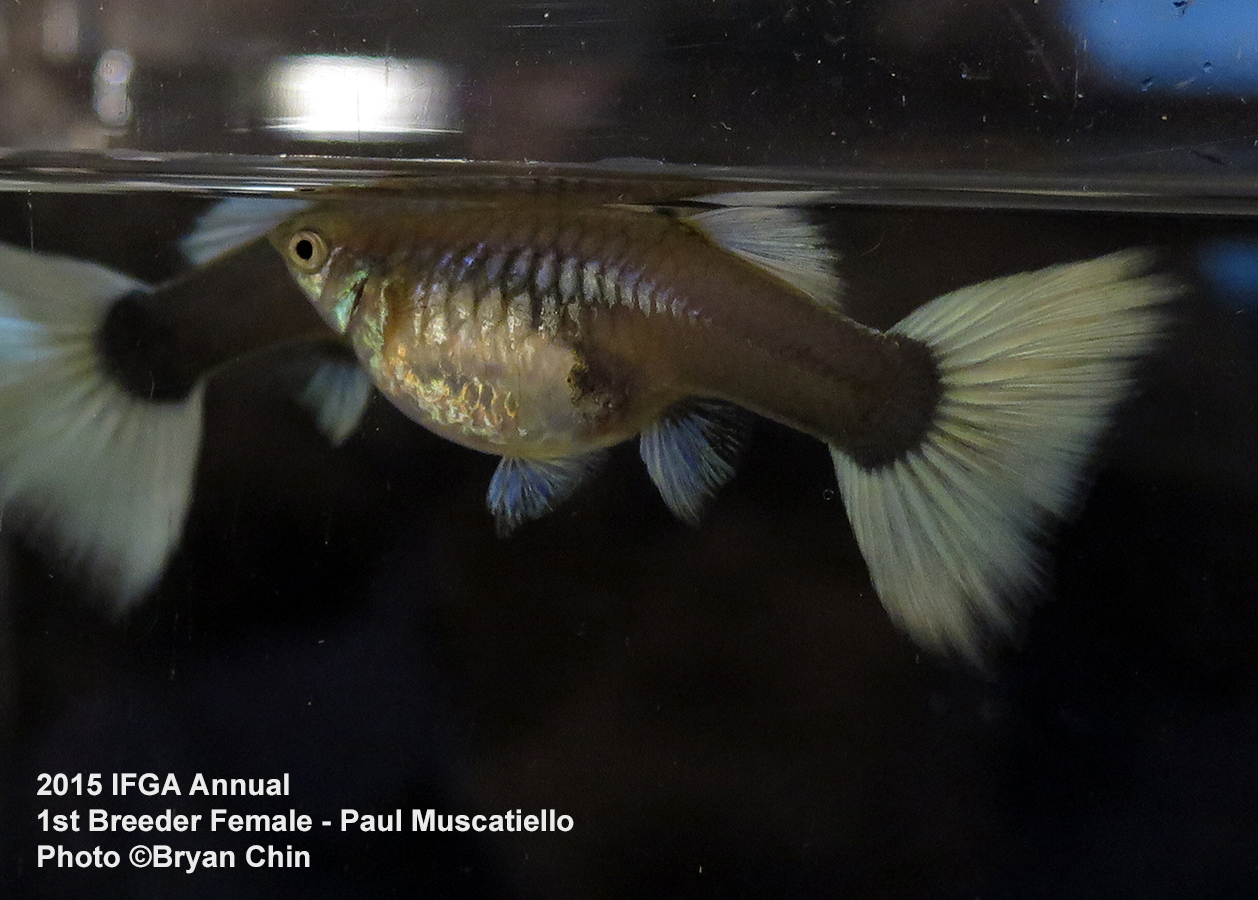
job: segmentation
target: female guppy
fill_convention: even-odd
[[[489,504],[503,533],[553,507],[588,479],[607,447],[640,434],[642,458],[668,506],[681,518],[695,522],[707,498],[733,474],[744,408],[814,436],[829,444],[848,513],[879,595],[895,620],[923,645],[976,655],[986,631],[1010,629],[1012,602],[1032,587],[1041,567],[1035,542],[1048,518],[1066,514],[1093,446],[1130,380],[1133,365],[1156,342],[1175,283],[1149,273],[1150,257],[1137,251],[995,280],[939,298],[884,334],[865,328],[841,314],[835,261],[819,233],[794,210],[728,206],[681,217],[644,209],[521,199],[443,209],[400,203],[343,203],[304,210],[270,234],[298,283],[331,327],[347,337],[378,388],[410,417],[443,436],[503,458],[489,490]]]
[[[352,346],[362,368],[333,360],[318,370],[304,395],[329,435],[341,439],[355,426],[372,384],[411,418],[447,438],[502,458],[489,490],[489,505],[503,534],[555,507],[593,475],[609,447],[637,435],[648,471],[671,510],[694,523],[715,491],[733,475],[749,410],[814,436],[829,445],[851,523],[879,595],[892,617],[923,646],[977,657],[990,633],[1006,632],[1042,573],[1039,539],[1051,520],[1068,514],[1097,440],[1131,382],[1134,368],[1162,334],[1177,282],[1151,272],[1152,255],[1138,250],[997,279],[937,298],[883,334],[843,316],[836,260],[822,236],[797,210],[744,204],[736,193],[692,204],[692,212],[519,194],[461,200],[345,199],[317,204],[230,200],[211,211],[184,247],[201,272],[156,292],[92,264],[0,248],[0,426],[0,503],[33,507],[71,555],[113,575],[112,590],[122,608],[136,601],[159,575],[186,516],[200,435],[201,384],[262,332],[268,342],[312,339],[310,310],[277,323],[249,304],[264,233],[325,323]],[[129,357],[175,305],[203,309],[221,271],[229,272],[240,329],[195,328],[176,354],[162,337],[136,370]]]

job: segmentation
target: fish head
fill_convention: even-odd
[[[364,262],[347,248],[354,233],[354,223],[349,218],[316,208],[293,217],[274,229],[268,239],[280,254],[296,283],[331,327],[343,335],[348,327],[350,316],[357,305],[370,272]]]

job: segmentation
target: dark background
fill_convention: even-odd
[[[1255,474],[1258,327],[1249,296],[1218,292],[1204,279],[1098,461],[1094,488],[1080,516],[1056,535],[1049,595],[1016,645],[996,654],[986,677],[920,653],[891,627],[870,588],[821,444],[762,422],[743,468],[697,530],[670,519],[631,446],[567,507],[500,542],[482,499],[495,461],[435,438],[376,399],[361,431],[340,449],[329,448],[292,398],[283,358],[263,359],[227,372],[209,391],[205,444],[186,536],[156,594],[123,622],[112,622],[42,548],[5,529],[0,667],[5,727],[5,875],[21,897],[395,896],[506,897],[768,896],[967,897],[1251,896],[1255,888],[1258,707],[1258,478]],[[1208,247],[1257,237],[1246,221],[847,208],[817,211],[844,250],[854,316],[883,326],[937,293],[990,276],[1134,244],[1156,244],[1191,275]],[[308,836],[41,836],[34,815],[45,806],[55,812],[103,805],[116,812],[288,810],[335,819],[341,806],[376,812],[431,806],[449,814],[554,808],[576,820],[570,834],[372,835],[317,829]],[[168,243],[200,205],[154,195],[136,198],[12,196],[1,219],[4,239],[90,255],[154,280],[177,268]],[[294,796],[277,801],[189,798],[36,799],[37,772],[174,772],[181,778],[291,776]],[[34,846],[46,839],[123,850],[138,841],[238,850],[238,869],[221,872],[34,870]],[[311,870],[247,869],[242,851],[255,841],[310,850]],[[122,214],[127,231],[101,225]]]

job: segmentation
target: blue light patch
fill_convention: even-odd
[[[1063,11],[1066,21],[1081,43],[1080,47],[1110,80],[1138,92],[1237,95],[1258,94],[1258,3],[1253,0],[1082,0],[1065,0]]]
[[[1217,240],[1204,245],[1199,252],[1198,257],[1201,274],[1225,303],[1235,308],[1258,313],[1258,238],[1247,240]]]

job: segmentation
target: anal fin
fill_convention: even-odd
[[[750,416],[737,406],[714,400],[692,399],[674,405],[640,437],[640,453],[651,477],[668,507],[678,518],[692,525],[697,525],[707,504],[717,491],[735,474],[737,462],[745,445]]]
[[[487,504],[495,519],[497,534],[505,538],[525,522],[541,517],[569,498],[595,475],[607,459],[608,451],[598,451],[578,456],[544,460],[502,457],[491,481],[487,497]]]

